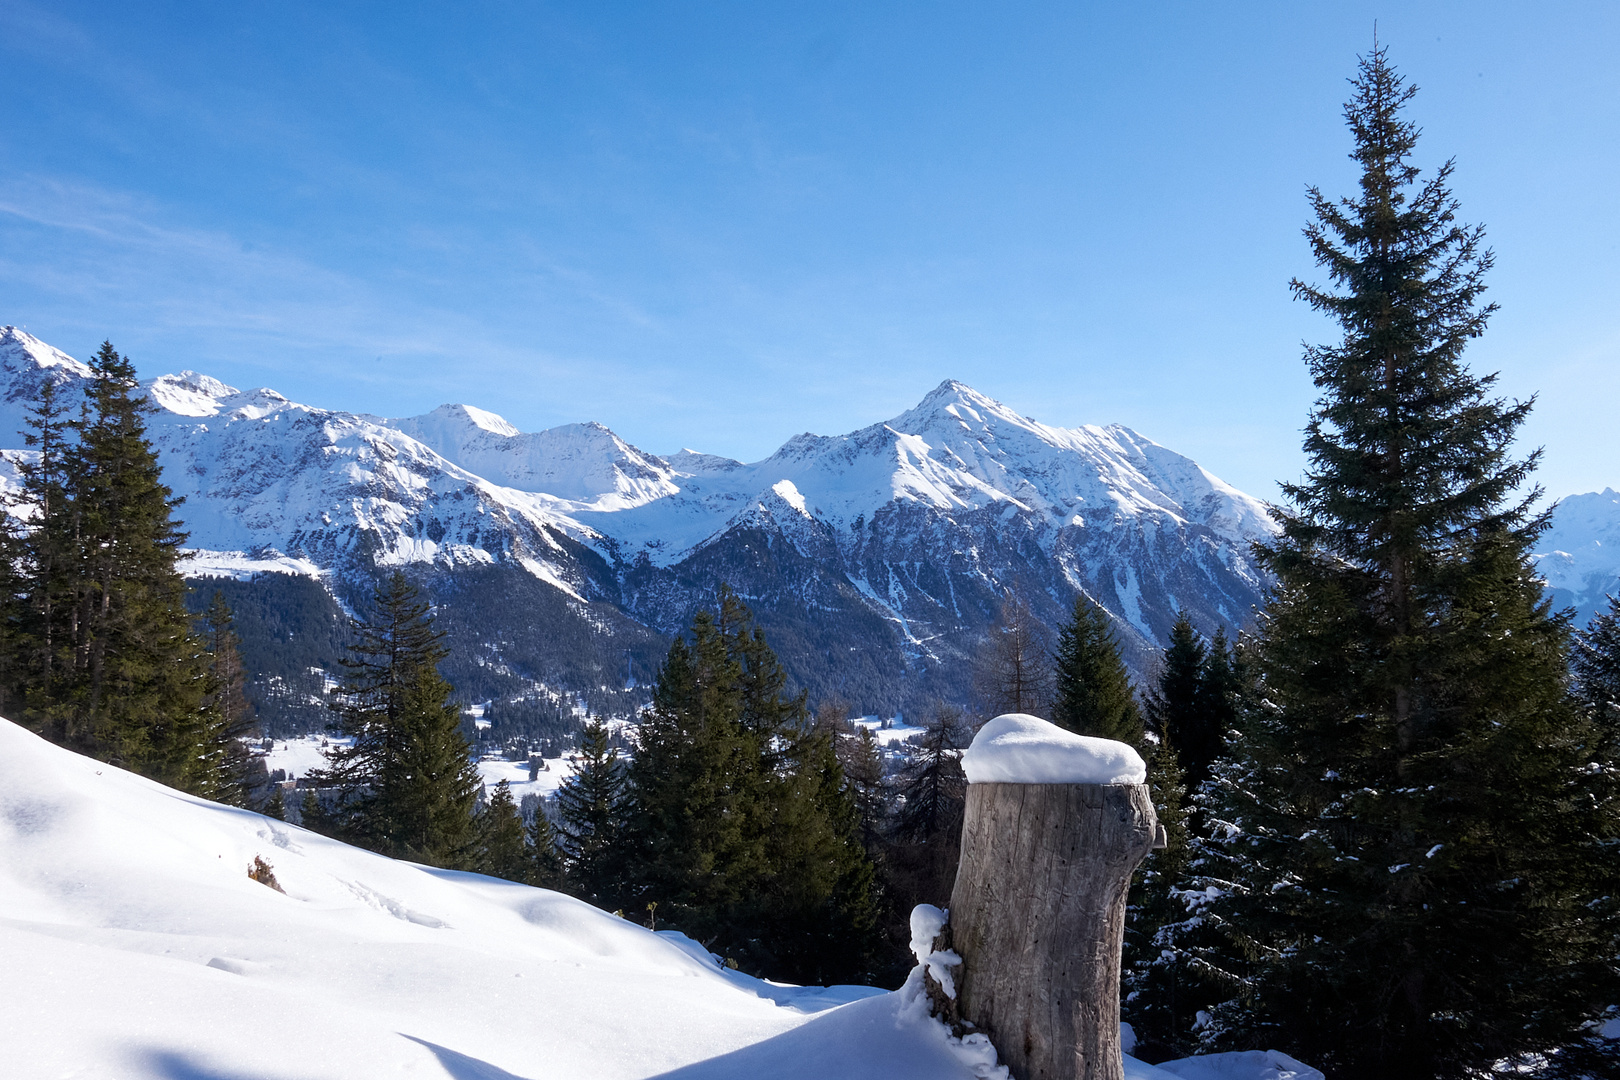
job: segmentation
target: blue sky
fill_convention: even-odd
[[[899,413],[951,376],[1050,424],[1125,423],[1263,498],[1300,471],[1299,432],[1312,397],[1299,346],[1333,332],[1287,293],[1289,277],[1314,275],[1302,237],[1308,183],[1347,193],[1354,177],[1339,109],[1375,21],[1396,65],[1422,88],[1410,114],[1424,127],[1420,164],[1454,157],[1465,218],[1486,223],[1498,260],[1490,294],[1503,308],[1470,356],[1512,395],[1541,394],[1526,442],[1547,447],[1541,479],[1554,496],[1620,484],[1620,200],[1620,4],[832,3],[37,3],[0,1],[0,316],[79,356],[109,337],[149,376],[190,367],[243,387],[267,385],[308,404],[403,416],[457,400],[497,411],[525,429],[594,418],[654,453],[686,446],[754,460],[799,431],[838,433]]]

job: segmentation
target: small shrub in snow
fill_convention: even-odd
[[[274,874],[272,866],[260,856],[255,856],[253,862],[249,867],[247,873],[251,879],[284,894],[285,890],[281,887]]]

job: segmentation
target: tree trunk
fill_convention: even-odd
[[[961,1015],[989,1037],[1016,1080],[1123,1080],[1123,1066],[1119,1040],[1119,972],[1128,887],[1132,872],[1154,844],[1158,825],[1146,785],[1040,784],[985,783],[969,785],[961,857],[949,915],[956,950],[964,958],[958,985]]]

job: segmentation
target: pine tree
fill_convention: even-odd
[[[286,821],[286,807],[282,788],[279,783],[271,787],[271,794],[260,812],[266,816],[277,820]]]
[[[530,884],[540,888],[560,890],[564,887],[564,870],[555,832],[543,804],[536,806],[526,834],[528,852],[530,864],[527,880]]]
[[[741,600],[723,587],[718,612],[699,612],[687,637],[676,639],[660,672],[651,707],[643,716],[630,773],[634,812],[624,841],[632,860],[633,908],[656,902],[660,917],[754,969],[788,979],[861,977],[873,917],[871,866],[858,840],[858,817],[829,739],[812,728],[803,694],[788,693],[785,673]]]
[[[544,809],[537,807],[533,837],[537,859],[545,852],[541,842],[554,845],[561,857],[566,882],[573,894],[605,908],[619,904],[624,890],[625,856],[623,837],[628,809],[626,769],[611,746],[609,729],[601,719],[591,719],[581,735],[578,763],[574,773],[562,784],[557,793],[558,826],[554,833],[544,821]]]
[[[1076,602],[1071,620],[1062,630],[1054,657],[1056,693],[1052,722],[1079,734],[1141,745],[1143,734],[1143,723],[1107,612],[1083,594]]]
[[[1122,959],[1122,1019],[1132,1024],[1138,1042],[1133,1054],[1145,1060],[1162,1060],[1191,1054],[1196,1046],[1192,1028],[1197,1012],[1209,1003],[1211,997],[1192,970],[1197,958],[1185,947],[1198,936],[1198,924],[1189,922],[1183,892],[1191,861],[1187,792],[1174,744],[1161,740],[1148,752],[1149,784],[1157,818],[1166,831],[1166,848],[1150,852],[1132,880]]]
[[[11,657],[6,698],[16,719],[56,742],[188,791],[206,792],[211,787],[202,700],[205,691],[204,656],[184,606],[185,584],[175,565],[185,536],[172,514],[179,501],[162,482],[160,465],[145,432],[145,418],[154,408],[140,393],[133,365],[105,342],[90,364],[93,375],[76,421],[51,380],[45,380],[25,437],[40,457],[22,468],[21,500],[31,511],[22,536],[10,538],[14,597],[7,628]]]
[[[936,704],[921,736],[914,736],[910,759],[900,778],[891,836],[890,861],[898,901],[906,913],[917,903],[948,904],[958,865],[967,783],[959,760],[972,735],[962,712],[954,706]]]
[[[208,662],[208,692],[203,702],[202,769],[198,793],[216,801],[246,807],[252,758],[242,740],[254,731],[252,708],[244,694],[244,671],[238,648],[239,641],[232,629],[232,614],[221,591],[216,590],[212,602],[203,616],[202,638]]]
[[[526,843],[524,826],[506,780],[497,783],[493,794],[478,819],[478,870],[485,874],[517,882],[527,882],[532,874],[532,860]]]
[[[1145,696],[1146,718],[1151,731],[1176,749],[1179,767],[1189,790],[1196,790],[1208,778],[1212,764],[1224,750],[1225,737],[1235,721],[1238,673],[1223,630],[1207,645],[1194,628],[1187,613],[1181,611],[1172,629],[1157,677]]]
[[[339,834],[385,854],[454,869],[468,868],[476,859],[477,833],[474,816],[480,780],[461,729],[459,711],[450,700],[452,689],[436,668],[447,653],[441,632],[434,629],[428,604],[398,570],[375,592],[373,620],[358,622],[344,665],[345,678],[332,696],[339,730],[355,739],[352,745],[332,753],[332,767],[311,778],[341,788],[332,823]]]
[[[888,800],[884,780],[885,770],[881,751],[871,728],[861,726],[856,734],[841,736],[839,742],[840,762],[851,791],[859,822],[859,833],[863,846],[869,855],[877,852],[888,811]]]
[[[1277,584],[1253,650],[1258,699],[1245,713],[1230,764],[1216,767],[1225,896],[1212,910],[1237,937],[1236,973],[1248,978],[1246,998],[1223,1007],[1207,1033],[1230,1044],[1274,1044],[1333,1073],[1399,1078],[1503,1075],[1534,1064],[1544,1074],[1610,1074],[1620,1063],[1588,1027],[1620,996],[1614,959],[1620,950],[1614,900],[1620,889],[1595,786],[1612,787],[1614,770],[1592,725],[1568,704],[1566,621],[1551,614],[1526,553],[1546,521],[1529,510],[1539,491],[1518,499],[1537,458],[1512,459],[1511,443],[1530,406],[1491,398],[1494,376],[1475,376],[1461,362],[1465,344],[1483,331],[1492,307],[1480,304],[1490,258],[1480,229],[1458,225],[1448,162],[1423,184],[1410,160],[1418,130],[1399,115],[1411,95],[1378,47],[1362,62],[1346,112],[1362,172],[1359,197],[1334,203],[1314,190],[1310,244],[1338,291],[1294,283],[1295,293],[1342,324],[1342,341],[1306,352],[1320,396],[1306,431],[1307,478],[1283,488],[1293,507],[1275,512],[1283,532],[1262,555]]]

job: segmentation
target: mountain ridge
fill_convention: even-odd
[[[1057,627],[1082,593],[1109,610],[1132,666],[1145,673],[1179,608],[1206,630],[1245,625],[1266,584],[1248,549],[1273,533],[1264,506],[1190,460],[1121,425],[1063,428],[1032,420],[953,378],[942,382],[901,415],[840,435],[796,434],[760,462],[746,463],[687,450],[666,457],[642,451],[595,421],[526,433],[490,411],[462,403],[395,419],[301,405],[266,387],[245,391],[187,370],[142,383],[156,409],[148,426],[192,537],[188,574],[245,576],[264,571],[314,573],[344,605],[362,603],[377,575],[402,566],[420,578],[461,635],[458,683],[481,698],[543,684],[611,687],[625,651],[646,680],[672,635],[726,582],[753,606],[796,682],[818,698],[836,694],[866,708],[916,708],[932,698],[971,699],[970,660],[1009,592],[1019,593],[1046,625]],[[8,373],[0,422],[17,424],[41,377],[67,382],[89,376],[84,364],[9,326],[0,332],[0,372]],[[518,639],[545,640],[550,657],[516,649]]]

